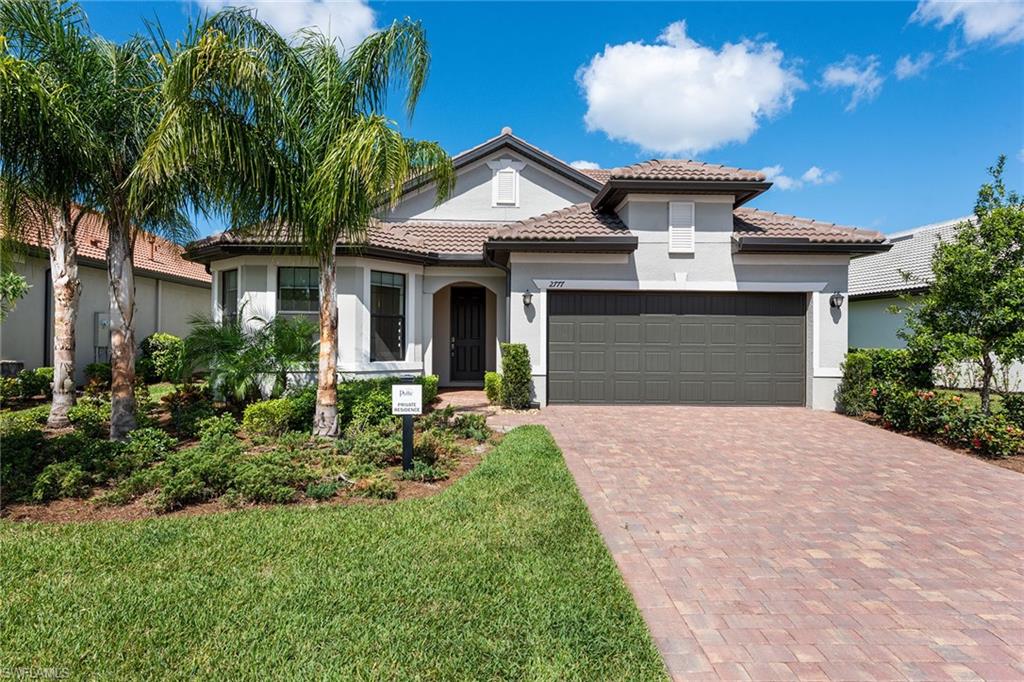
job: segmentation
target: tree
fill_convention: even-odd
[[[389,92],[404,88],[406,113],[411,117],[428,72],[429,54],[422,26],[408,20],[397,22],[364,40],[344,58],[337,43],[312,29],[299,33],[295,47],[247,11],[226,9],[201,22],[169,64],[163,90],[163,115],[136,173],[139,186],[159,183],[192,167],[200,171],[205,202],[229,217],[233,231],[260,235],[303,247],[319,265],[319,340],[318,384],[314,434],[337,436],[337,335],[336,260],[339,241],[359,244],[376,212],[397,200],[406,181],[420,174],[436,181],[438,201],[449,193],[454,175],[451,161],[438,144],[406,139],[382,113]]]
[[[69,426],[68,411],[75,403],[75,333],[81,285],[78,274],[76,232],[85,211],[75,205],[88,204],[85,179],[91,141],[81,116],[81,82],[94,67],[83,15],[75,5],[12,1],[0,3],[0,191],[3,237],[7,242],[36,242],[48,249],[53,297],[54,325],[53,350],[54,377],[53,398],[47,425],[56,428]]]
[[[1018,193],[1006,189],[1003,178],[1006,156],[1000,156],[995,166],[987,169],[992,179],[980,188],[974,211],[975,220],[960,223],[952,240],[939,242],[932,259],[933,281],[919,303],[908,311],[907,338],[910,348],[932,353],[944,364],[968,362],[975,364],[979,369],[982,409],[990,414],[992,385],[997,363],[1006,364],[1024,359],[1024,201]]]

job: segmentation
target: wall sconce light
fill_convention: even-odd
[[[523,303],[526,308],[530,307],[532,303],[532,299],[533,293],[526,289],[522,297]]]
[[[833,309],[841,309],[844,299],[843,295],[839,292],[835,292],[830,298],[830,304]]]

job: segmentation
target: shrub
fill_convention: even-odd
[[[435,430],[428,430],[416,435],[414,439],[413,459],[428,465],[433,465],[440,459],[446,456],[455,447],[450,438],[446,440],[442,432]]]
[[[531,399],[532,370],[528,351],[525,344],[513,343],[501,343],[502,361],[502,403],[507,407],[515,409],[523,409],[529,407]]]
[[[198,427],[198,433],[200,440],[203,444],[217,444],[227,437],[233,439],[238,428],[238,424],[234,417],[228,413],[218,416],[209,417],[199,422]]]
[[[234,466],[232,488],[245,499],[252,502],[267,502],[284,503],[293,501],[297,493],[297,487],[307,484],[311,478],[311,471],[293,462],[285,452],[276,452],[262,453],[240,461]]]
[[[874,385],[871,368],[872,367],[871,356],[867,353],[859,351],[848,353],[841,367],[844,376],[836,393],[837,408],[841,413],[853,416],[859,416],[874,408],[874,401],[871,392]]]
[[[305,493],[307,497],[316,500],[323,501],[334,497],[340,488],[338,483],[332,481],[322,482],[308,483]]]
[[[348,453],[356,464],[363,464],[379,468],[400,461],[402,454],[402,444],[400,436],[388,425],[390,432],[379,425],[375,426],[356,421],[349,428],[346,433]]]
[[[448,405],[443,408],[433,410],[419,419],[420,426],[425,430],[434,429],[449,429],[455,417],[455,409],[453,405]]]
[[[197,434],[200,422],[216,414],[213,407],[211,393],[207,387],[194,385],[180,386],[173,392],[163,398],[163,402],[167,405],[170,415],[172,428],[180,437],[191,438]]]
[[[41,429],[31,425],[6,425],[2,433],[2,455],[0,455],[0,500],[5,504],[27,498],[31,493],[36,476],[48,463],[45,451],[45,442]]]
[[[934,360],[923,356],[920,352],[902,349],[870,348],[868,349],[851,349],[849,354],[864,354],[870,359],[872,378],[875,383],[888,382],[897,382],[902,383],[912,388],[932,388],[933,381]]]
[[[423,388],[422,395],[423,403],[425,406],[434,402],[437,398],[439,385],[439,377],[436,375],[425,375],[417,378],[417,383],[421,384]]]
[[[485,373],[484,382],[485,394],[490,404],[497,405],[501,403],[501,396],[502,378],[500,374],[496,372],[490,371]]]
[[[1008,394],[1002,396],[1002,410],[1008,420],[1019,428],[1024,429],[1024,394],[1020,393]]]
[[[112,378],[112,372],[110,364],[106,363],[91,363],[86,366],[84,370],[87,382],[87,388],[96,391],[110,390]]]
[[[184,349],[184,341],[178,337],[168,333],[156,332],[143,340],[140,346],[140,355],[139,362],[150,374],[144,378],[151,383],[155,381],[175,381],[181,379],[185,362]]]
[[[158,428],[149,427],[136,429],[130,433],[126,442],[121,462],[129,469],[123,473],[128,474],[137,469],[165,459],[175,449],[177,442],[174,438]]]
[[[309,432],[312,428],[316,402],[316,394],[317,390],[315,386],[309,386],[293,392],[286,397],[291,403],[288,428],[292,430]]]
[[[279,398],[252,403],[245,408],[242,423],[243,429],[251,435],[279,436],[289,430],[292,420],[293,400],[286,398]]]
[[[391,418],[391,398],[390,391],[375,390],[369,393],[359,397],[351,409],[351,422],[373,425],[379,424]]]
[[[1010,422],[1004,414],[996,413],[989,416],[980,422],[976,429],[971,442],[972,447],[986,456],[994,458],[1001,458],[1015,455],[1024,452],[1024,431]]]
[[[157,508],[166,511],[191,503],[203,501],[219,496],[231,488],[235,475],[235,468],[242,456],[243,446],[233,435],[235,424],[229,414],[204,420],[201,426],[201,440],[199,445],[170,454],[162,465],[154,469],[157,473],[148,481],[161,487],[155,503]]]
[[[397,499],[397,488],[392,480],[383,474],[379,474],[359,480],[353,487],[354,494],[364,497],[382,499]]]
[[[41,502],[70,497],[82,497],[88,494],[90,487],[90,483],[88,475],[76,461],[63,461],[50,464],[44,468],[35,480],[32,491],[32,499],[36,502]]]
[[[107,434],[111,411],[110,403],[97,398],[86,397],[79,401],[68,410],[68,418],[77,430],[92,438],[102,438]]]
[[[969,446],[979,423],[984,418],[979,406],[975,406],[964,400],[962,396],[944,394],[939,396],[938,403],[940,408],[937,423],[935,427],[935,434],[955,445]]]
[[[0,405],[5,405],[14,399],[20,397],[21,391],[21,385],[17,378],[13,377],[0,377]]]
[[[398,475],[399,479],[404,480],[424,482],[431,482],[448,479],[448,473],[442,469],[425,463],[420,461],[414,461],[412,469],[405,471],[401,471]]]
[[[461,437],[471,439],[482,442],[488,438],[490,430],[486,422],[486,416],[481,414],[473,413],[464,413],[457,416],[452,427],[453,432]]]
[[[19,372],[17,380],[19,385],[21,397],[26,399],[35,397],[41,395],[49,397],[52,393],[53,371],[53,367],[42,367],[31,370],[26,369]]]

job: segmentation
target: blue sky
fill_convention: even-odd
[[[1001,152],[1009,156],[1007,178],[1011,187],[1022,189],[1024,174],[1024,5],[1018,2],[972,7],[933,3],[543,3],[395,2],[372,4],[298,0],[291,2],[256,2],[260,15],[286,32],[311,21],[350,42],[376,27],[405,16],[423,21],[433,50],[430,79],[413,122],[397,119],[407,134],[438,141],[454,154],[497,134],[503,126],[562,159],[612,167],[654,157],[684,156],[771,172],[777,185],[753,204],[757,207],[890,232],[968,214],[986,169]],[[158,18],[170,36],[180,32],[190,14],[227,0],[202,0],[203,4],[175,2],[83,2],[94,30],[117,41],[143,28],[143,19]],[[203,222],[204,234],[220,227]]]

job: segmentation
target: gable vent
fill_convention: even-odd
[[[506,168],[496,172],[494,180],[495,184],[495,204],[502,205],[514,205],[517,203],[516,190],[516,179],[517,171],[511,168]]]
[[[693,253],[695,249],[695,206],[693,202],[669,202],[669,253]]]

